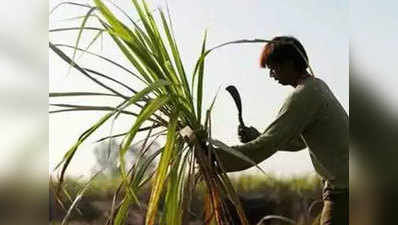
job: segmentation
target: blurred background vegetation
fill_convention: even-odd
[[[246,212],[250,218],[261,218],[267,215],[281,215],[291,218],[301,224],[312,224],[320,213],[322,205],[321,198],[321,182],[319,178],[315,176],[305,176],[286,178],[281,178],[271,175],[264,180],[264,176],[252,175],[231,178],[233,185],[239,194]],[[110,214],[114,194],[121,182],[121,178],[112,178],[105,174],[101,174],[92,182],[69,218],[71,224],[105,224]],[[71,199],[75,199],[80,192],[85,186],[88,181],[76,178],[68,178],[65,182],[65,192],[60,196],[60,200],[64,203],[63,207],[56,202],[54,189],[58,183],[50,183],[50,217],[53,224],[61,224],[64,217],[72,202]],[[203,187],[199,186],[195,192],[190,208],[190,211],[184,221],[184,225],[198,225],[203,224]],[[128,224],[133,225],[144,225],[145,208],[140,208],[136,205],[130,207],[128,219]],[[139,198],[144,202],[148,200],[150,193],[150,187],[148,184],[139,194]],[[269,220],[263,224],[285,224],[280,221],[276,220]]]

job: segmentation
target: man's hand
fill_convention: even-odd
[[[238,133],[239,139],[242,143],[246,143],[251,141],[255,139],[259,136],[260,136],[260,132],[255,129],[257,128],[252,127],[248,127],[240,125],[238,127]]]

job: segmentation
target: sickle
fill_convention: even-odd
[[[239,93],[236,87],[232,85],[226,87],[226,89],[231,95],[234,100],[235,103],[238,110],[238,113],[240,125],[245,126],[242,117],[242,109],[241,98]]]

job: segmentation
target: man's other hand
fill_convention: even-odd
[[[252,127],[248,127],[240,125],[238,127],[238,133],[239,139],[242,143],[246,143],[251,141],[255,139],[259,136],[260,136],[260,133],[256,128]]]

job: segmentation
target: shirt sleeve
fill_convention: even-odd
[[[292,151],[290,152],[299,151],[305,149],[307,147],[304,141],[303,140],[301,135],[300,135],[296,137],[295,137],[291,140],[285,144],[283,144],[279,147],[278,151]]]
[[[299,151],[307,147],[305,143],[302,138],[302,136],[300,133],[298,136],[294,137],[285,143],[281,143],[281,144],[278,149],[278,151],[290,151],[294,152],[295,151]],[[285,112],[286,110],[284,105],[280,110],[278,114],[278,116],[279,116]],[[288,100],[287,101],[288,103]]]
[[[295,91],[287,98],[280,111],[277,117],[260,136],[256,138],[256,139],[244,144],[233,146],[231,147],[244,154],[255,162],[259,163],[271,156],[278,150],[283,150],[284,147],[288,146],[293,147],[288,143],[294,143],[308,125],[315,120],[315,116],[322,104],[321,94],[318,92],[313,83],[307,84],[309,85],[297,87]],[[252,166],[251,164],[236,157],[232,156],[227,156],[222,162],[227,171],[234,171],[246,169]]]

